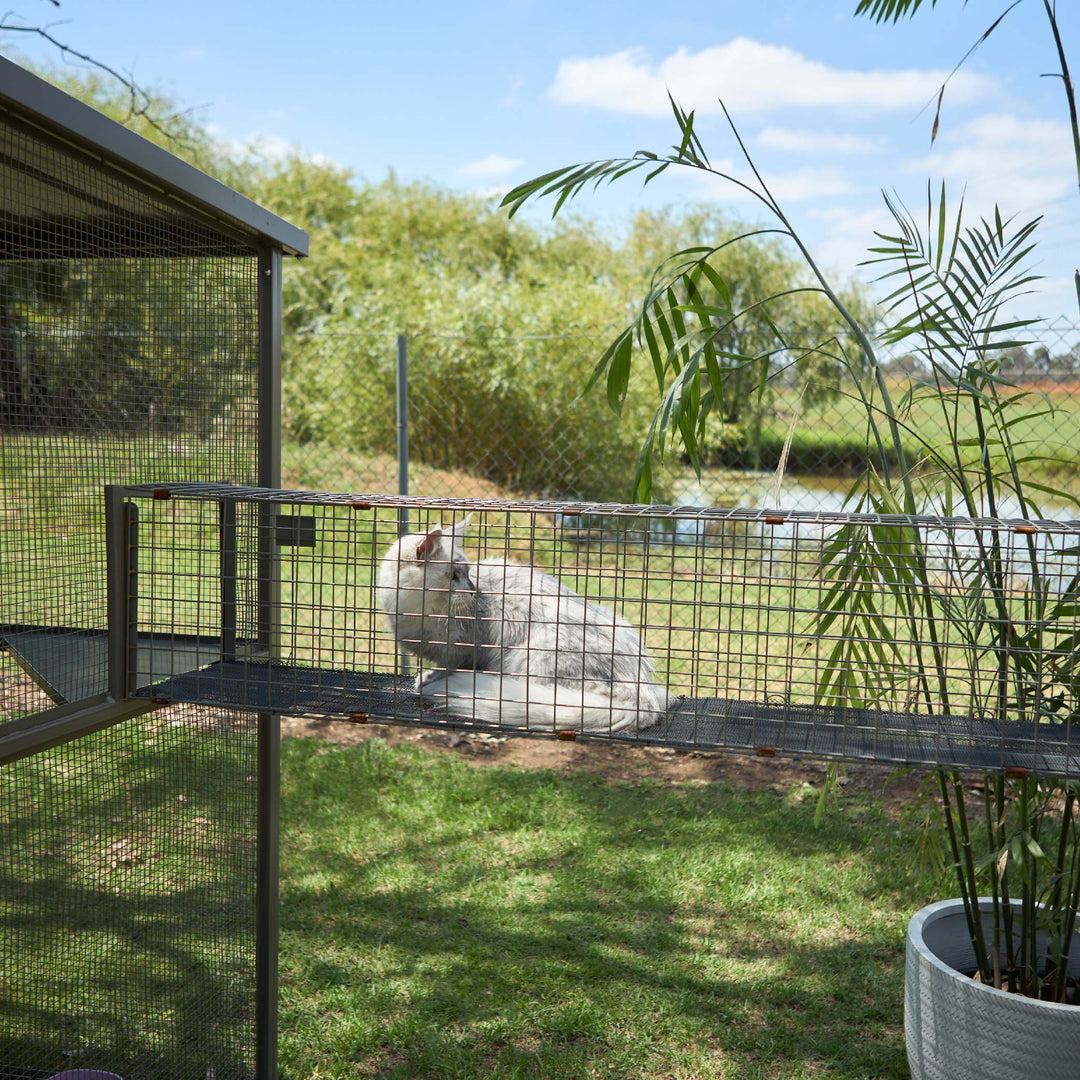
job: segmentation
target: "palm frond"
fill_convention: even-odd
[[[869,264],[879,268],[879,280],[893,285],[883,304],[896,318],[882,333],[882,340],[891,345],[912,338],[924,358],[960,368],[973,356],[1020,347],[1030,343],[1017,333],[1031,325],[1031,321],[1003,317],[1006,308],[1020,297],[1037,278],[1023,268],[1033,249],[1033,236],[1042,218],[1019,223],[995,210],[992,218],[965,225],[963,200],[954,214],[950,212],[944,185],[936,201],[929,192],[925,230],[919,228],[914,217],[900,201],[886,195],[886,203],[897,227],[895,232],[880,232]]]
[[[642,149],[627,157],[600,160],[568,166],[548,172],[518,185],[505,195],[499,205],[508,209],[511,218],[531,199],[555,196],[552,216],[556,216],[564,204],[587,187],[594,189],[622,178],[632,173],[647,169],[643,184],[648,184],[672,165],[686,166],[713,172],[703,145],[694,128],[694,113],[683,110],[669,93],[669,100],[681,137],[679,143],[672,146],[669,153],[662,155]],[[761,198],[760,194],[732,177],[727,178]]]
[[[923,0],[859,0],[855,15],[867,15],[877,22],[898,22],[903,18],[911,17],[922,4]],[[936,6],[936,0],[930,0],[931,7]]]

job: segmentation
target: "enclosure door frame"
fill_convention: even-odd
[[[262,711],[257,716],[257,826],[255,1068],[256,1080],[274,1080],[277,1076],[279,906],[280,768],[280,716]],[[281,249],[267,243],[261,247],[258,262],[258,485],[277,489],[281,487],[281,350],[283,257]],[[279,563],[271,520],[258,522],[258,634],[271,659],[276,655],[275,614],[280,595]]]

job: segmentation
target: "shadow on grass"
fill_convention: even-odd
[[[453,761],[365,746],[334,750],[290,744],[286,814],[283,1055],[287,1075],[412,1077],[561,1076],[906,1077],[901,1031],[903,920],[916,904],[911,870],[914,842],[875,813],[850,811],[814,829],[811,805],[790,805],[770,792],[749,797],[718,786],[686,788],[610,786],[591,778],[497,769],[472,770]]]
[[[0,1077],[41,1078],[66,1068],[107,1069],[129,1079],[157,1077],[223,1080],[250,1076],[253,1053],[254,847],[254,737],[210,734],[158,714],[0,769],[0,985]]]

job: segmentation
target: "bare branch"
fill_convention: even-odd
[[[122,86],[128,97],[128,112],[124,119],[125,124],[138,116],[165,138],[187,149],[195,148],[166,125],[177,116],[156,117],[152,112],[153,100],[147,92],[137,84],[130,73],[125,74],[105,63],[60,41],[52,32],[52,26],[27,26],[9,22],[10,12],[0,18],[0,32],[21,33],[36,35],[55,47],[66,60],[82,62],[110,76]],[[59,0],[47,0],[55,6],[59,7]]]

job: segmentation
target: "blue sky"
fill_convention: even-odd
[[[663,150],[675,138],[664,92],[698,114],[698,127],[714,162],[737,164],[737,149],[714,103],[723,96],[764,176],[820,259],[838,274],[852,273],[877,229],[887,223],[880,190],[896,191],[912,209],[924,204],[927,180],[944,181],[976,211],[1045,216],[1035,267],[1045,278],[1024,312],[1080,319],[1071,276],[1080,259],[1080,202],[1063,94],[1058,79],[1040,77],[1055,70],[1055,56],[1041,1],[1025,0],[949,84],[938,141],[931,148],[932,99],[943,78],[1005,5],[1007,0],[948,0],[896,28],[852,17],[856,0],[697,4],[687,15],[659,11],[660,5],[519,0],[503,3],[357,3],[199,0],[168,4],[131,0],[17,0],[7,20],[51,25],[54,35],[147,83],[162,84],[238,150],[256,139],[272,154],[294,145],[379,181],[391,168],[401,177],[492,194],[553,167],[645,149]],[[759,220],[758,208],[730,188],[670,173],[644,191],[636,179],[578,201],[578,210],[618,226],[636,207],[713,200],[743,219]],[[1080,13],[1062,4],[1062,26],[1074,67],[1080,71]],[[39,60],[55,54],[20,35],[4,40]]]

